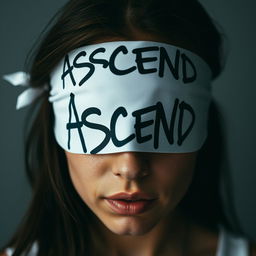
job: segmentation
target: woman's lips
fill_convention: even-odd
[[[142,213],[150,209],[152,206],[155,200],[146,200],[130,201],[120,200],[106,199],[111,209],[115,212],[119,214],[126,215],[134,215]]]
[[[150,209],[153,205],[156,200],[157,199],[153,197],[144,193],[137,192],[132,194],[124,193],[115,194],[115,195],[105,198],[106,201],[110,207],[115,213],[123,215],[133,215],[140,214]]]

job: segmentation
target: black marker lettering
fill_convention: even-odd
[[[74,60],[73,64],[75,68],[89,68],[89,71],[85,76],[79,83],[79,86],[82,86],[93,74],[95,70],[95,68],[93,64],[84,62],[85,63],[78,63],[78,59],[82,57],[85,57],[86,56],[86,52],[85,51],[81,51],[83,52],[78,53],[74,59]]]
[[[117,139],[116,134],[116,123],[119,116],[122,115],[124,117],[126,117],[128,115],[127,110],[123,107],[118,107],[120,108],[116,109],[112,116],[111,121],[110,127],[111,135],[112,140],[114,145],[117,147],[121,147],[126,144],[128,143],[135,138],[135,134],[132,134],[122,141]]]
[[[166,137],[170,145],[171,143],[171,146],[174,142],[173,134],[174,130],[175,121],[178,107],[179,103],[179,99],[175,99],[174,107],[172,113],[170,124],[170,127],[168,127],[167,121],[164,109],[162,103],[160,102],[157,103],[157,112],[155,124],[154,135],[154,147],[156,150],[159,146],[159,141],[160,127],[160,123],[162,123]]]
[[[74,87],[76,84],[76,82],[73,75],[72,71],[74,67],[70,65],[69,57],[70,56],[66,55],[64,61],[63,69],[63,73],[61,77],[61,78],[63,81],[63,89],[65,89],[65,77],[68,75],[70,75],[71,80],[73,84]],[[66,71],[65,69],[67,65],[68,69]]]
[[[105,137],[101,144],[94,148],[90,153],[92,154],[96,154],[104,148],[108,143],[110,139],[110,132],[108,128],[102,125],[94,123],[92,123],[86,120],[87,117],[92,114],[101,115],[101,111],[98,108],[92,107],[85,110],[82,115],[81,118],[82,121],[85,126],[92,129],[96,129],[101,131],[105,133]]]
[[[177,143],[180,147],[184,141],[191,131],[194,125],[195,121],[195,114],[193,108],[188,104],[183,101],[184,102],[181,102],[179,106],[180,110],[180,113],[178,127],[178,141]],[[182,130],[183,126],[184,110],[186,110],[191,113],[192,119],[191,123],[187,129],[183,134],[183,132]]]
[[[179,72],[180,54],[180,50],[176,50],[175,60],[175,64],[173,65],[169,57],[167,52],[164,47],[160,47],[160,55],[159,72],[159,77],[163,77],[164,75],[165,62],[167,63],[170,70],[174,78],[177,80],[179,79]]]
[[[135,69],[136,71],[136,66],[134,66],[125,70],[116,69],[118,68],[115,65],[115,60],[118,54],[121,52],[125,54],[129,53],[128,52],[127,48],[124,46],[119,46],[118,48],[114,50],[110,58],[109,63],[109,67],[111,72],[116,75],[125,75],[134,71]]]
[[[132,52],[135,54],[136,54],[136,61],[139,73],[141,74],[145,74],[157,72],[157,70],[156,68],[146,69],[144,68],[143,64],[147,62],[153,62],[157,60],[157,57],[151,57],[143,58],[142,55],[143,52],[154,51],[158,51],[159,49],[159,47],[155,47],[157,46],[153,47],[147,47],[134,49]]]
[[[135,125],[134,125],[137,142],[140,144],[150,140],[152,139],[152,135],[150,134],[151,135],[142,136],[141,131],[142,129],[151,125],[154,123],[154,120],[143,121],[142,123],[141,118],[142,115],[156,110],[156,105],[152,106],[135,111],[131,115],[135,117]]]
[[[113,143],[116,147],[122,147],[136,138],[137,143],[141,144],[151,140],[153,137],[153,145],[155,149],[159,149],[160,139],[160,126],[162,125],[165,136],[171,146],[174,142],[174,130],[177,117],[178,107],[179,109],[179,115],[177,135],[177,145],[181,146],[192,130],[195,124],[196,116],[192,106],[184,102],[179,103],[179,99],[176,98],[173,107],[171,115],[165,113],[165,110],[161,101],[154,105],[134,111],[131,115],[135,117],[134,124],[135,132],[124,139],[120,140],[117,135],[116,131],[117,123],[119,116],[127,117],[129,112],[123,107],[118,107],[113,114],[110,121],[110,128],[107,127],[101,124],[91,122],[86,119],[91,115],[96,115],[101,116],[101,110],[95,107],[87,108],[82,114],[80,122],[75,103],[75,96],[72,92],[70,95],[70,100],[68,108],[69,110],[69,119],[66,128],[68,131],[68,148],[70,151],[71,145],[71,130],[77,129],[83,152],[86,153],[87,151],[85,140],[83,136],[82,129],[83,125],[88,128],[99,130],[106,135],[100,144],[90,151],[91,154],[96,154],[106,147],[111,139]],[[142,130],[147,127],[154,125],[154,131],[150,134],[142,135]],[[151,112],[155,112],[155,117],[152,119],[142,121],[142,116]],[[184,127],[185,123],[184,120],[186,120],[185,115],[191,115],[191,121],[188,127]]]
[[[182,59],[183,64],[182,62],[183,77],[183,81],[186,85],[186,83],[191,83],[196,80],[197,76],[197,72],[195,66],[191,60],[184,54],[181,55]],[[193,70],[194,74],[190,77],[188,77],[187,71],[188,73],[187,64],[189,63]]]
[[[103,68],[107,68],[109,64],[109,62],[107,60],[103,59],[95,59],[94,56],[99,53],[103,53],[107,50],[106,49],[102,47],[100,48],[99,48],[93,51],[90,55],[89,60],[91,63],[98,64],[102,64],[103,66]]]
[[[78,131],[79,136],[80,140],[83,150],[84,153],[88,152],[87,151],[83,135],[82,131],[81,127],[82,129],[83,124],[79,119],[75,104],[75,96],[72,92],[70,95],[69,112],[69,121],[66,126],[66,128],[68,131],[68,148],[70,151],[71,145],[70,147],[71,133],[71,129],[77,129]],[[72,108],[76,122],[72,123],[71,124],[72,116]]]

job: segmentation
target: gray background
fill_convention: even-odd
[[[235,206],[242,226],[248,234],[256,239],[256,170],[255,166],[256,158],[255,144],[256,140],[256,123],[255,104],[256,100],[255,57],[255,48],[256,42],[255,27],[256,21],[255,17],[256,1],[252,0],[243,1],[201,0],[210,14],[221,26],[227,38],[226,45],[228,52],[228,58],[225,71],[222,76],[215,81],[213,88],[214,97],[220,105],[225,122],[225,134],[228,152],[227,157],[231,171],[232,183],[234,187]],[[5,81],[0,81],[0,158],[1,162],[0,179],[0,247],[6,242],[14,231],[22,217],[30,199],[30,191],[24,173],[23,148],[23,127],[26,110],[15,111],[16,98],[22,89],[9,86]],[[0,7],[0,75],[21,70],[27,53],[45,25],[59,7],[67,1],[61,0],[1,0]]]

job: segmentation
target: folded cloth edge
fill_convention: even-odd
[[[46,85],[42,87],[38,88],[34,88],[30,87],[30,75],[29,74],[22,71],[19,71],[14,73],[3,75],[3,79],[8,82],[12,85],[14,86],[18,86],[29,87],[28,89],[27,89],[18,96],[16,106],[16,110],[18,110],[29,105],[37,99],[43,92],[47,90],[47,86]]]

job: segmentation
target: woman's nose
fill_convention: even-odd
[[[139,179],[149,175],[149,169],[150,167],[146,157],[145,158],[145,154],[136,152],[124,152],[117,155],[116,154],[116,158],[112,167],[113,174],[122,178],[129,180]]]

